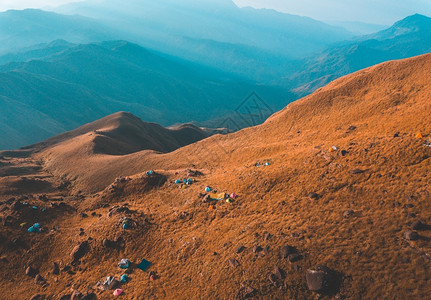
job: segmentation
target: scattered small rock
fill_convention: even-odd
[[[290,254],[294,254],[298,252],[297,251],[296,248],[288,245],[284,245],[280,250],[280,254],[281,258],[285,258],[284,259],[288,258]]]
[[[246,247],[242,245],[240,246],[236,249],[236,253],[238,254],[244,251],[246,248]]]
[[[228,262],[231,267],[236,268],[241,264],[236,260],[237,259],[231,258],[227,260],[229,261]]]
[[[59,265],[55,262],[53,262],[51,266],[51,270],[53,274],[58,275],[60,274],[60,270]]]
[[[322,266],[318,266],[314,269],[310,269],[306,271],[306,277],[307,285],[309,290],[317,292],[321,292],[326,289],[328,288],[329,280],[329,271],[327,267]]]
[[[315,192],[310,192],[312,193],[309,193],[308,197],[312,199],[317,199],[321,196]]]
[[[415,231],[408,231],[404,233],[404,237],[408,240],[413,241],[415,241],[419,239],[419,234]]]
[[[301,255],[297,253],[292,253],[294,254],[289,254],[288,259],[289,261],[293,263],[294,262],[296,262],[302,259],[302,255]]]
[[[252,248],[252,252],[256,254],[262,251],[264,249],[260,246],[255,246]]]
[[[286,272],[282,269],[280,267],[276,266],[273,272],[273,273],[277,278],[281,279],[281,280],[286,278]]]
[[[86,255],[86,254],[89,250],[89,245],[87,241],[83,241],[85,242],[81,242],[79,245],[75,246],[73,250],[72,249],[71,257],[73,260],[73,262],[75,262],[79,261],[82,257]]]
[[[36,276],[37,272],[35,269],[30,266],[28,267],[27,267],[25,271],[26,275],[32,277]]]
[[[270,233],[266,233],[268,234],[265,234],[264,239],[266,241],[270,240],[272,236]]]
[[[343,215],[344,218],[348,218],[352,216],[354,213],[354,211],[352,210],[348,210],[344,212]]]
[[[34,279],[35,284],[42,285],[46,284],[46,280],[39,274],[37,274]]]

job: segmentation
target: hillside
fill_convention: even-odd
[[[203,139],[209,136],[209,133],[193,125],[185,124],[169,129],[154,123],[144,123],[138,118],[129,113],[119,112],[85,125],[75,130],[58,135],[43,142],[22,148],[38,151],[67,141],[80,136],[86,136],[91,140],[92,146],[91,153],[96,154],[123,155],[145,150],[153,150],[159,152],[170,152],[187,145]]]
[[[374,34],[360,37],[353,41],[348,41],[331,47],[318,54],[313,55],[307,59],[300,61],[297,66],[293,68],[299,71],[291,73],[292,67],[285,73],[290,75],[287,75],[284,80],[285,84],[294,87],[299,95],[306,95],[323,86],[335,79],[367,67],[386,61],[411,57],[431,52],[431,18],[421,15],[413,15],[395,23],[392,27]]]
[[[223,73],[145,49],[135,44],[123,41],[117,41],[77,45],[55,40],[53,43],[15,55],[19,62],[12,62],[0,67],[0,94],[2,98],[0,117],[0,124],[4,129],[0,134],[0,149],[11,149],[34,143],[121,110],[128,110],[146,121],[159,123],[164,126],[193,121],[199,122],[222,117],[234,113],[235,108],[253,91],[261,95],[274,110],[279,109],[291,100],[284,89],[267,87],[253,83],[232,75]],[[22,115],[18,123],[14,118],[17,114]]]
[[[26,299],[39,293],[40,299],[64,296],[78,290],[90,299],[112,298],[112,291],[101,291],[95,283],[111,275],[117,278],[125,272],[116,265],[123,257],[139,264],[143,258],[152,263],[145,272],[135,268],[129,269],[129,280],[121,285],[125,299],[146,298],[190,299],[218,298],[223,299],[282,298],[295,299],[426,299],[430,292],[431,237],[430,170],[431,164],[431,124],[426,121],[431,111],[429,99],[431,54],[408,59],[381,64],[339,79],[271,116],[264,124],[227,135],[216,135],[169,153],[158,153],[146,150],[123,155],[93,153],[93,140],[87,134],[61,138],[58,142],[38,148],[0,153],[0,170],[10,172],[0,178],[0,190],[3,197],[1,217],[5,225],[1,232],[2,278],[8,278],[0,289],[6,298]],[[233,201],[212,201],[204,198],[206,185],[220,192],[239,194]],[[310,274],[322,275],[328,284],[317,293],[310,290]],[[39,233],[28,233],[27,227],[39,221],[43,230]],[[43,277],[26,276],[24,271],[29,265]],[[174,184],[189,175],[195,181],[190,185]],[[128,229],[121,229],[122,217],[128,217]],[[120,113],[118,120],[134,118]],[[327,266],[318,268],[316,273],[308,272],[317,265]],[[154,176],[145,175],[147,170],[155,170]],[[187,171],[189,167],[203,174]]]

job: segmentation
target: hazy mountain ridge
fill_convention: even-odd
[[[316,55],[312,56],[305,60],[299,61],[300,71],[286,76],[283,83],[294,88],[301,95],[306,95],[318,88],[324,86],[332,80],[359,70],[388,60],[401,59],[419,55],[431,52],[431,18],[420,15],[412,15],[396,23],[387,29],[372,35],[367,35],[350,42],[348,41],[332,47]]]
[[[252,91],[260,92],[274,109],[281,107],[286,101],[293,100],[285,90],[254,85],[239,78],[173,58],[158,55],[137,45],[122,41],[107,42],[79,45],[59,43],[64,46],[51,53],[52,48],[48,47],[49,55],[45,56],[40,49],[37,55],[43,59],[31,59],[25,62],[13,62],[0,66],[0,94],[11,101],[4,103],[8,110],[15,115],[21,112],[23,120],[16,126],[26,143],[3,143],[0,147],[16,147],[39,141],[53,134],[72,129],[91,121],[122,110],[130,111],[147,121],[160,123],[165,126],[173,124],[194,121],[201,122],[231,113]],[[46,117],[37,123],[42,127],[50,128],[49,132],[41,129],[40,134],[27,130],[33,127],[32,117],[34,110]],[[2,140],[6,141],[11,132],[6,130],[2,132]],[[32,55],[21,54],[27,58]]]
[[[27,9],[25,10],[11,10],[0,13],[0,55],[13,52],[23,48],[42,43],[48,43],[58,39],[64,39],[70,42],[83,43],[94,42],[106,40],[119,39],[113,28],[101,24],[93,19],[75,15],[73,16],[67,16],[45,11],[33,9]]]

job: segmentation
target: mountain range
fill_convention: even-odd
[[[27,59],[23,62],[11,62],[0,66],[0,89],[2,112],[0,117],[2,148],[12,148],[35,142],[121,110],[132,111],[146,121],[160,123],[165,126],[193,121],[202,122],[234,113],[235,108],[254,90],[267,100],[268,105],[277,109],[289,99],[289,93],[282,89],[262,86],[201,66],[147,50],[137,45],[122,41],[118,41],[77,45],[58,40],[44,47],[15,55],[15,58]]]
[[[164,126],[192,122],[203,127],[224,127],[232,118],[236,129],[258,124],[275,111],[292,101],[310,93],[337,78],[380,62],[423,54],[431,51],[430,18],[420,15],[413,15],[380,32],[343,41],[345,32],[330,26],[323,26],[324,34],[314,28],[323,25],[319,22],[266,10],[240,9],[228,1],[205,6],[192,2],[168,5],[176,17],[172,19],[163,18],[156,14],[166,3],[151,4],[147,8],[153,17],[144,22],[156,22],[158,28],[169,28],[162,34],[169,34],[169,38],[159,38],[173,49],[182,53],[175,56],[126,41],[109,41],[83,44],[83,42],[117,37],[134,39],[161,49],[154,40],[146,39],[148,26],[140,22],[126,5],[118,14],[110,8],[117,2],[107,1],[96,10],[90,10],[95,4],[88,2],[73,4],[59,9],[70,13],[79,12],[88,16],[66,15],[36,10],[11,11],[0,14],[0,23],[7,24],[16,19],[16,26],[3,35],[5,53],[0,55],[0,89],[1,105],[0,123],[2,127],[0,149],[11,149],[31,144],[118,111],[129,111],[146,121],[159,123]],[[237,107],[255,91],[267,109],[258,122],[243,121],[244,112],[238,115]],[[180,13],[186,9],[189,14],[197,14],[218,20],[220,31],[195,24],[190,27],[196,29],[186,36],[187,26],[172,26],[172,22],[183,23],[185,16]],[[299,32],[313,31],[324,36],[332,36],[327,43],[312,36],[306,36],[315,43],[310,47],[298,44],[283,50],[281,45],[291,45],[288,38],[299,39],[292,30]],[[306,48],[312,52],[327,46],[332,41],[339,41],[326,49],[303,58],[289,51]],[[281,35],[282,39],[270,38],[275,44],[262,43],[268,32]],[[262,28],[252,34],[243,27],[252,28],[254,17]],[[124,27],[112,26],[126,15],[131,15]],[[192,22],[205,22],[200,17]],[[214,22],[208,22],[208,26],[216,26]],[[235,32],[242,32],[240,40]],[[119,20],[110,20],[114,14]],[[23,116],[18,122],[15,115]],[[275,28],[283,28],[279,33]],[[259,43],[266,47],[256,47]],[[308,51],[302,51],[303,57]]]
[[[298,72],[288,75],[282,80],[285,85],[293,87],[299,95],[305,95],[325,85],[335,79],[359,70],[385,61],[406,58],[431,52],[431,18],[417,14],[408,17],[396,23],[389,28],[374,34],[359,37],[352,41],[348,41],[331,47],[318,54],[312,56],[298,62]]]
[[[431,54],[399,61],[393,61],[368,68],[336,80],[312,94],[293,103],[271,116],[264,124],[226,135],[215,135],[167,153],[172,138],[158,135],[165,131],[162,127],[144,123],[129,113],[118,113],[25,149],[0,152],[0,216],[2,297],[6,299],[43,299],[81,297],[100,299],[112,297],[113,290],[104,282],[109,275],[118,281],[125,271],[118,266],[123,258],[135,267],[127,269],[127,281],[117,285],[127,298],[206,299],[250,299],[254,298],[295,299],[331,298],[350,299],[426,299],[430,293],[431,212],[429,171],[431,167],[431,122],[426,122],[431,112],[429,97],[431,90]],[[148,146],[152,135],[165,151],[155,151]]]

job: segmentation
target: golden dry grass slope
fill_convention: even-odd
[[[112,291],[100,291],[95,284],[110,274],[117,278],[125,272],[116,265],[123,257],[138,263],[144,258],[153,263],[146,272],[133,268],[128,283],[122,284],[123,299],[366,299],[427,299],[431,293],[431,158],[430,136],[431,94],[431,54],[404,60],[384,63],[339,79],[309,96],[291,104],[259,126],[228,135],[216,135],[168,153],[129,148],[129,144],[140,145],[141,137],[125,136],[123,131],[103,143],[104,150],[98,150],[98,132],[88,131],[17,152],[1,152],[0,168],[8,170],[1,179],[2,194],[1,267],[1,296],[6,299],[28,299],[37,293],[43,299],[58,299],[77,290],[84,294],[94,292],[98,299],[113,299]],[[305,271],[317,265],[325,265],[337,273],[331,290],[320,294],[309,291]],[[240,196],[232,202],[203,200],[206,185],[226,194],[234,192]],[[191,185],[181,187],[174,180],[186,178],[188,168],[202,172]],[[419,238],[413,241],[405,238],[405,233],[417,219],[426,224],[417,228]],[[85,241],[89,244],[80,259],[72,263],[71,253],[75,246]],[[24,271],[30,265],[47,281],[38,285]],[[28,233],[26,228],[38,221],[44,230],[40,233]],[[294,247],[299,255],[285,258],[285,246]],[[123,229],[120,221],[124,216],[132,220],[130,229]],[[157,280],[149,280],[149,270],[157,273]],[[121,114],[116,116],[120,123],[131,116]],[[102,131],[115,132],[123,126],[116,126]],[[56,262],[61,270],[54,273],[51,265]],[[160,175],[146,176],[146,170],[153,170]],[[130,176],[130,180],[114,180],[120,176]],[[118,153],[112,153],[116,149],[128,149]]]

